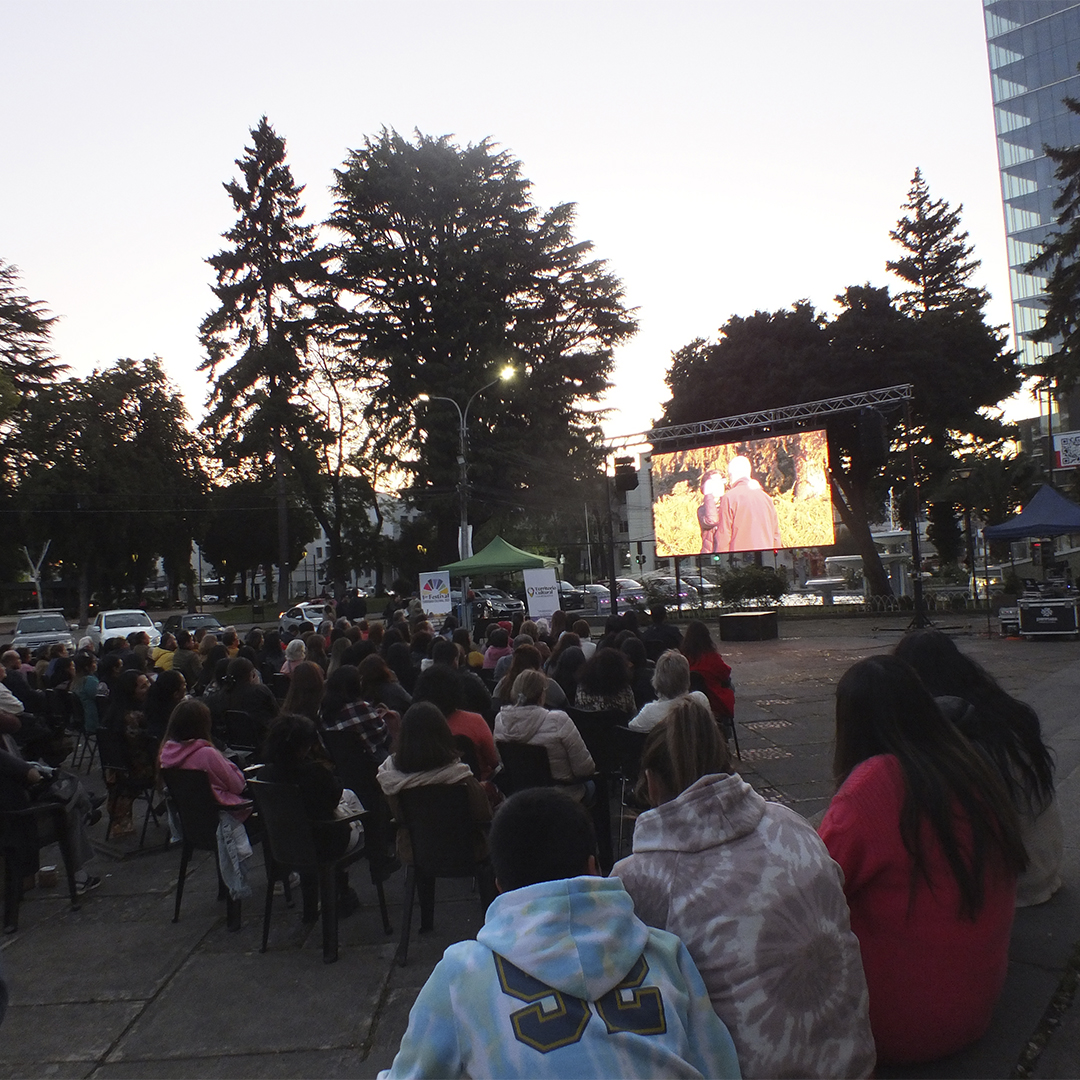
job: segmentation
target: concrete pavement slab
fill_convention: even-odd
[[[369,1056],[361,1063],[355,1075],[366,1080],[376,1077],[380,1070],[390,1067],[407,1027],[410,1012],[420,987],[410,985],[389,989],[380,1011],[378,1026]]]
[[[233,1054],[209,1057],[171,1059],[153,1062],[153,1076],[162,1080],[188,1080],[192,1077],[202,1077],[208,1080],[255,1080],[297,1077],[313,1077],[335,1080],[366,1075],[360,1071],[359,1054],[352,1050],[312,1051],[300,1050],[251,1055]],[[145,1061],[107,1063],[91,1073],[92,1080],[142,1080],[149,1075]]]
[[[206,931],[197,924],[164,927],[146,922],[80,922],[76,912],[66,924],[58,919],[50,928],[45,941],[22,935],[4,954],[4,963],[18,973],[18,1004],[30,1006],[53,1003],[145,1000],[151,998],[171,976],[177,964],[190,954]],[[91,955],[97,962],[87,964],[86,936],[92,936]]]
[[[375,964],[367,951],[344,948],[338,964],[324,965],[320,951],[305,948],[282,952],[222,954],[201,951],[182,965],[159,995],[146,1008],[110,1054],[107,1062],[207,1058],[291,1051],[318,1051],[355,1048],[363,1045],[387,976],[385,958]]]
[[[16,1065],[32,1065],[36,1076],[49,1075],[51,1064],[63,1062],[85,1062],[94,1064],[125,1031],[142,1007],[142,1003],[130,1001],[96,1002],[86,1001],[77,1003],[38,1005],[10,1005],[4,1021],[0,1046],[0,1073],[7,1075],[8,1067]]]

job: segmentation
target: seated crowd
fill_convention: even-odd
[[[166,637],[156,651],[140,638],[38,659],[5,652],[0,718],[9,746],[0,756],[0,794],[41,780],[20,765],[49,743],[39,725],[45,688],[64,688],[80,703],[84,729],[123,746],[126,776],[106,774],[112,835],[133,830],[129,779],[170,767],[202,769],[222,807],[242,832],[244,776],[231,759],[230,718],[248,717],[265,777],[296,784],[312,819],[329,819],[349,794],[335,774],[333,747],[343,739],[370,763],[376,794],[400,823],[403,792],[460,786],[477,859],[492,858],[498,892],[476,941],[451,947],[419,997],[390,1075],[618,1075],[872,1076],[876,1067],[933,1061],[982,1036],[1004,982],[1014,907],[1046,901],[1060,883],[1061,823],[1054,800],[1053,766],[1033,710],[1005,694],[989,674],[936,630],[908,634],[892,655],[857,662],[836,686],[834,796],[819,827],[755,792],[734,770],[725,735],[736,712],[732,673],[702,622],[690,622],[682,634],[658,611],[644,630],[633,613],[610,619],[597,641],[585,620],[567,627],[565,616],[492,625],[481,645],[450,616],[437,630],[413,607],[384,624],[364,620],[305,625],[287,642],[278,632]],[[638,807],[630,854],[612,866],[598,864],[595,805],[606,790],[586,739],[596,722],[639,733]],[[513,744],[543,748],[552,786],[504,796]],[[403,827],[372,858],[380,880],[414,856]],[[363,842],[362,828],[347,824],[325,842],[343,854]],[[423,931],[431,927],[433,883],[418,877]],[[359,903],[342,872],[337,900],[345,916]],[[304,919],[316,917],[318,893],[304,881]],[[521,1004],[549,999],[565,1024]],[[612,1031],[634,1036],[616,1046]]]

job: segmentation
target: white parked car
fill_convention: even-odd
[[[279,614],[279,629],[282,634],[293,633],[302,622],[309,622],[317,629],[320,623],[325,619],[335,620],[334,606],[325,602],[303,602]]]
[[[100,612],[86,632],[93,642],[95,648],[100,650],[104,642],[112,638],[121,637],[125,638],[133,632],[144,632],[148,634],[151,646],[157,646],[160,642],[161,623],[155,623],[145,611],[137,609],[118,609]]]

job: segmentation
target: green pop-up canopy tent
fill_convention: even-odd
[[[524,551],[514,546],[497,536],[479,552],[469,558],[441,566],[438,569],[457,576],[471,576],[492,573],[518,571],[526,569],[553,568],[557,567],[557,560],[551,557],[546,557]]]

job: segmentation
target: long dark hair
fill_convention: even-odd
[[[342,665],[332,673],[326,683],[325,695],[323,699],[321,713],[324,724],[331,724],[344,707],[362,699],[362,689],[360,673],[357,668],[350,665]]]
[[[264,753],[266,761],[281,770],[284,775],[294,774],[304,760],[309,757],[318,740],[318,734],[315,724],[310,718],[296,714],[283,713],[274,720],[268,732],[264,746]]]
[[[549,671],[553,672],[564,652],[571,648],[580,648],[581,644],[580,637],[572,631],[566,631],[560,635],[548,660],[547,666]]]
[[[377,653],[373,653],[362,660],[358,666],[361,682],[362,694],[369,700],[378,700],[381,689],[386,683],[397,682],[397,677],[387,665],[384,658]]]
[[[429,702],[437,707],[445,718],[461,708],[462,692],[461,682],[456,670],[446,664],[433,663],[418,676],[413,692],[413,703]]]
[[[528,670],[535,670],[540,671],[542,667],[540,652],[534,645],[524,644],[517,647],[514,651],[510,667],[503,681],[504,690],[501,700],[503,704],[509,704],[513,702],[512,689],[515,681],[519,675]]]
[[[293,667],[289,677],[289,687],[281,707],[281,712],[304,715],[313,720],[317,720],[324,695],[324,677],[322,667],[316,662],[305,660]]]
[[[597,648],[592,656],[587,660],[578,680],[579,688],[593,694],[602,695],[615,695],[631,686],[630,663],[625,654],[614,648]]]
[[[146,702],[140,703],[135,696],[139,678],[146,678],[145,673],[133,668],[127,668],[120,675],[110,693],[109,704],[105,719],[105,726],[111,731],[123,733],[126,714],[134,711],[143,711]]]
[[[585,665],[584,653],[579,646],[574,645],[563,650],[551,670],[551,678],[563,689],[568,701],[572,702],[576,695],[578,671]]]
[[[1054,761],[1042,739],[1039,719],[1033,708],[1009,695],[982,666],[959,650],[953,639],[937,630],[918,630],[910,633],[900,640],[893,654],[912,666],[933,696],[952,696],[964,699],[973,708],[958,724],[965,735],[983,749],[994,762],[1017,805],[1037,815],[1052,802],[1054,791]]]
[[[182,742],[197,739],[210,742],[211,737],[212,718],[209,708],[201,701],[194,699],[186,699],[175,706],[169,717],[163,742],[168,741]]]
[[[410,706],[402,718],[396,749],[393,756],[395,766],[399,772],[412,773],[426,771],[448,766],[461,758],[442,712],[430,702],[420,702]]]
[[[151,685],[145,703],[145,712],[147,729],[155,738],[163,738],[171,715],[178,703],[175,699],[186,686],[186,681],[182,673],[176,670],[171,669],[161,673]]]
[[[691,663],[705,653],[718,651],[707,626],[699,620],[692,620],[688,624],[681,643],[680,649]]]
[[[1016,812],[1000,777],[978,751],[945,717],[912,668],[894,657],[882,656],[861,660],[845,672],[836,689],[836,743],[833,774],[839,787],[857,765],[876,755],[894,755],[898,761],[904,778],[905,794],[900,817],[900,834],[912,861],[910,883],[912,897],[920,875],[932,886],[921,834],[924,820],[936,837],[961,893],[960,915],[974,921],[985,902],[985,877],[993,864],[1011,874],[1018,874],[1027,863]],[[960,808],[971,836],[970,845],[957,834],[956,809]]]

